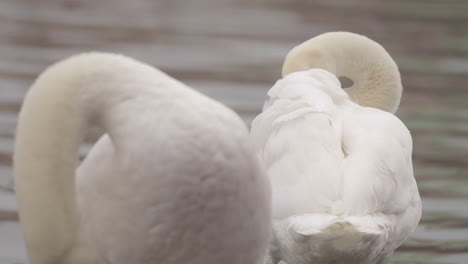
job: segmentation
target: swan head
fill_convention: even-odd
[[[393,113],[396,111],[399,105],[403,88],[402,89],[401,79],[398,67],[394,61],[384,48],[376,42],[364,36],[347,32],[331,32],[320,35],[309,40],[292,49],[287,55],[283,65],[282,72],[283,77],[291,73],[311,69],[321,69],[326,70],[332,73],[337,77],[342,77],[349,78],[352,82],[351,87],[344,88],[352,100],[362,106],[372,107]]]

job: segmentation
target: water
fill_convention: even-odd
[[[285,55],[292,47],[313,36],[328,31],[345,30],[364,34],[383,44],[400,66],[405,90],[400,109],[397,114],[410,129],[414,140],[414,168],[423,200],[424,212],[420,226],[412,236],[395,254],[391,263],[468,263],[468,87],[468,1],[458,0],[437,1],[427,0],[410,1],[340,0],[291,1],[281,0],[238,0],[160,1],[149,0],[113,1],[112,5],[104,5],[103,1],[81,0],[2,0],[0,7],[0,186],[9,185],[11,175],[11,158],[17,114],[22,98],[37,74],[52,62],[78,52],[96,50],[123,53],[154,65],[195,88],[231,106],[249,123],[260,111],[267,90],[280,75],[281,65]],[[12,193],[0,188],[0,264],[25,263],[25,252],[15,214],[16,204]]]

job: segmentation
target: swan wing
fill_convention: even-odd
[[[272,188],[273,196],[273,216],[278,220],[292,215],[306,213],[319,213],[328,211],[338,197],[341,187],[343,155],[340,144],[341,125],[336,115],[337,105],[335,96],[346,96],[339,88],[339,82],[333,75],[321,70],[313,70],[306,72],[294,73],[277,82],[268,93],[269,98],[262,113],[252,122],[251,136],[261,160],[264,161]],[[327,89],[330,87],[334,89],[331,95]]]
[[[373,108],[359,107],[355,111],[349,112],[343,120],[343,147],[346,157],[344,163],[343,192],[343,208],[345,213],[349,215],[375,215],[382,214],[388,216],[393,222],[393,235],[390,239],[397,245],[401,244],[410,232],[416,228],[421,215],[421,203],[415,179],[413,174],[412,159],[412,141],[410,133],[404,124],[395,115]]]

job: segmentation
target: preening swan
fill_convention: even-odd
[[[421,202],[412,167],[412,141],[409,131],[399,119],[392,114],[398,107],[402,90],[398,67],[382,46],[366,37],[350,33],[337,32],[323,34],[296,47],[288,54],[283,67],[283,77],[268,92],[269,99],[265,104],[262,113],[252,122],[251,135],[258,154],[265,164],[272,187],[273,221],[274,237],[270,251],[271,256],[270,263],[277,263],[281,259],[290,264],[337,263],[387,263],[396,248],[401,245],[418,224],[421,216]],[[354,85],[343,90],[337,77],[345,76],[353,80]]]
[[[124,56],[101,53],[90,53],[69,58],[52,66],[39,76],[27,95],[20,113],[14,156],[14,173],[21,223],[31,264],[138,264],[161,263],[231,264],[260,263],[265,256],[270,238],[271,226],[269,187],[266,175],[247,141],[249,132],[239,117],[225,106],[193,90],[152,67]],[[77,163],[79,145],[90,126],[100,127],[105,132],[78,168]]]

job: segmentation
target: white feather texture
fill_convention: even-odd
[[[182,264],[228,264],[261,263],[266,253],[270,236],[270,193],[266,176],[248,142],[248,131],[241,119],[231,110],[219,103],[197,92],[150,66],[120,55],[97,53],[91,53],[72,57],[53,65],[40,75],[26,96],[19,118],[14,157],[14,172],[21,224],[24,234],[31,264]],[[106,132],[98,141],[84,161],[77,167],[79,145],[89,128],[95,126]]]
[[[269,98],[262,112],[252,123],[251,135],[260,159],[264,161],[272,188],[274,235],[271,251],[271,262],[275,263],[282,259],[291,264],[334,263],[386,263],[396,249],[416,227],[421,215],[421,203],[413,172],[411,156],[412,140],[409,131],[399,119],[392,114],[375,108],[364,107],[354,103],[342,88],[336,76],[322,68],[290,73],[275,84],[268,93]]]

